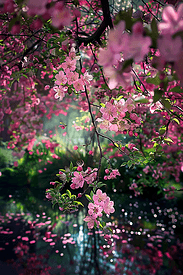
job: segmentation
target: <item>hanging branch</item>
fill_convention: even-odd
[[[108,0],[101,0],[101,4],[104,18],[101,24],[98,28],[95,33],[94,33],[90,36],[86,38],[82,37],[77,37],[78,46],[80,46],[83,42],[85,46],[86,45],[90,43],[93,43],[98,42],[96,43],[101,44],[100,38],[102,34],[108,26],[111,28],[113,28],[113,25],[110,13],[109,4]]]

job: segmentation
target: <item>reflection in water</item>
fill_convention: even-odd
[[[116,210],[115,215],[112,216],[112,221],[110,225],[113,231],[111,238],[104,240],[104,232],[97,230],[88,231],[86,223],[83,223],[84,211],[69,215],[60,214],[56,222],[52,221],[47,217],[45,212],[37,214],[35,221],[29,213],[16,214],[7,212],[4,216],[0,216],[0,254],[1,260],[14,259],[11,263],[15,268],[24,269],[23,273],[18,274],[40,274],[40,268],[46,275],[53,274],[72,275],[76,274],[83,275],[103,275],[130,275],[136,274],[143,275],[182,274],[181,271],[183,263],[183,244],[181,243],[182,231],[181,232],[183,216],[177,208],[173,206],[168,206],[167,203],[160,205],[157,202],[141,201],[134,198],[126,199],[121,195],[114,199]],[[36,251],[35,255],[31,254]]]
[[[84,248],[84,243],[83,242],[84,238],[83,227],[81,224],[79,228],[79,233],[77,238],[77,242],[79,247],[80,252],[80,256],[84,255],[83,254]]]

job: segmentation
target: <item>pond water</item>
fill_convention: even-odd
[[[99,230],[88,230],[87,225],[83,220],[86,210],[80,211],[70,215],[61,213],[57,215],[55,220],[47,216],[46,211],[38,214],[34,217],[31,213],[19,213],[11,212],[11,206],[5,214],[1,214],[0,219],[0,261],[5,263],[11,266],[15,273],[11,274],[71,274],[90,275],[110,274],[123,275],[144,274],[183,274],[183,236],[182,232],[183,214],[174,203],[163,200],[159,202],[139,199],[131,196],[114,194],[114,198],[116,211],[109,219],[113,234],[107,239],[108,231],[104,232]]]

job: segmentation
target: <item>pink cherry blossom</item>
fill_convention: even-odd
[[[79,74],[77,72],[73,72],[68,70],[66,74],[68,80],[68,84],[71,85],[79,78]]]
[[[64,63],[63,62],[61,66],[67,73],[67,70],[71,71],[75,71],[76,67],[76,61],[74,58],[73,61],[70,57],[66,57],[66,59]]]
[[[181,37],[177,37],[174,39],[169,35],[163,35],[163,37],[159,38],[158,41],[158,49],[160,50],[160,54],[164,61],[169,62],[173,62],[179,60],[180,55],[182,50],[182,41]],[[176,44],[176,48],[175,46]]]
[[[46,5],[48,2],[48,0],[44,0],[40,1],[36,0],[28,0],[27,4],[28,10],[28,14],[32,16],[37,15],[41,15],[45,13],[46,11]]]
[[[110,214],[115,212],[115,210],[113,206],[114,206],[114,202],[109,200],[111,199],[109,198],[108,196],[106,200],[105,200],[103,208],[105,213],[109,215],[110,215]]]
[[[55,182],[50,182],[51,185],[55,185]]]
[[[91,174],[86,177],[85,178],[85,182],[86,180],[87,184],[91,184],[95,181],[97,176],[97,171],[96,173],[97,169],[93,169],[93,172],[92,170]]]
[[[135,110],[135,105],[133,100],[130,98],[128,98],[125,103],[125,105],[129,113],[130,112],[131,113],[134,108]]]
[[[149,173],[149,170],[150,168],[148,164],[143,170],[144,173],[147,174]]]
[[[102,192],[99,188],[96,193],[96,194],[93,195],[93,199],[95,204],[98,205],[102,206],[103,208],[104,203],[107,198],[107,194]]]
[[[117,118],[117,113],[116,106],[115,106],[109,102],[107,102],[105,106],[105,107],[100,108],[100,112],[102,113],[104,119],[109,121],[109,122],[113,121],[116,116]]]
[[[179,56],[179,58],[176,62],[175,60],[174,68],[176,71],[178,77],[180,81],[180,84],[183,88],[183,52],[182,50]]]
[[[120,62],[117,69],[112,67],[104,67],[104,72],[107,77],[109,77],[109,81],[108,85],[110,89],[113,89],[120,85],[121,86],[125,89],[131,85],[132,78],[131,71],[131,67],[126,68],[123,72],[122,68],[123,64],[124,63]]]
[[[111,67],[111,65],[116,63],[117,65],[117,63],[120,59],[121,58],[119,52],[118,54],[114,56],[114,53],[108,48],[109,49],[104,49],[100,48],[99,51],[98,61],[99,65],[106,67]]]
[[[157,110],[162,110],[163,109],[163,105],[158,101],[156,103],[152,103],[150,106],[150,113],[152,113],[152,114]]]
[[[119,169],[113,169],[109,176],[108,175],[108,179],[115,179],[117,175],[118,176],[122,176],[121,175],[118,170]]]
[[[123,55],[124,59],[133,59],[135,63],[136,62],[138,63],[142,61],[143,61],[144,57],[149,53],[151,42],[152,44],[150,37],[147,37],[143,36],[142,31],[143,33],[143,28],[142,23],[138,22],[134,24],[132,30],[132,34],[128,36],[128,41],[126,45],[126,48],[123,49]]]
[[[118,113],[118,118],[120,115],[120,118],[122,118],[126,115],[125,114],[128,110],[126,102],[124,99],[120,99],[119,101],[114,101],[115,107],[117,109]]]
[[[108,122],[108,121],[101,118],[97,118],[96,121],[100,123],[100,128],[106,130],[107,131],[108,130],[110,125],[112,124]]]
[[[109,130],[111,131],[118,132],[119,128],[118,130],[118,125],[117,124],[113,124],[109,123]]]
[[[87,216],[83,219],[86,223],[87,221],[87,225],[89,229],[90,229],[94,228],[94,224],[96,223],[98,227],[99,225],[99,221],[98,221],[92,216]]]
[[[67,83],[67,78],[63,71],[59,71],[59,75],[58,73],[55,77],[57,80],[56,79],[55,84],[59,85],[63,85]]]
[[[77,92],[84,91],[85,90],[83,81],[81,80],[83,79],[77,79],[73,84],[74,87]]]
[[[158,25],[159,30],[160,30],[163,35],[166,34],[171,35],[175,33],[183,30],[183,18],[182,20],[183,14],[183,4],[180,4],[176,12],[175,8],[171,5],[166,6],[163,10],[162,17],[163,22],[160,22]]]
[[[50,193],[48,191],[46,194],[46,198],[50,200],[52,199],[52,197]]]
[[[14,166],[17,167],[18,167],[18,162],[16,161],[14,161]]]
[[[69,9],[65,7],[64,2],[65,1],[61,1],[61,2],[56,3],[52,9],[52,24],[53,26],[58,28],[61,29],[65,26],[69,26],[71,24],[72,18],[71,14]]]
[[[78,172],[84,171],[83,170],[82,166],[78,166],[77,169]]]
[[[100,112],[102,113],[102,117],[96,119],[100,124],[100,128],[103,129],[117,132],[120,131],[128,130],[131,126],[132,122],[128,119],[125,118],[127,112],[131,113],[135,107],[134,101],[130,98],[129,97],[126,101],[123,99],[118,100],[120,101],[114,100],[116,101],[112,100],[111,102],[107,102],[105,107],[100,108]],[[134,113],[135,118],[135,122],[139,125],[141,123],[141,119],[135,114]],[[134,123],[133,126],[137,126]]]
[[[62,86],[57,87],[59,86],[55,86],[54,85],[53,90],[56,92],[55,97],[57,100],[59,97],[60,102],[65,96],[66,92],[68,88],[65,86],[66,87]]]
[[[96,219],[98,217],[102,217],[102,213],[103,209],[101,206],[93,204],[94,203],[89,203],[88,208],[89,209],[88,212],[89,215]]]
[[[79,173],[75,171],[74,174],[74,178],[73,176],[72,181],[71,188],[74,189],[82,188],[84,184],[84,179],[81,173]]]
[[[91,76],[87,71],[83,74],[85,75],[81,75],[81,78],[83,82],[85,85],[89,85],[93,78],[92,74]]]
[[[128,34],[124,32],[125,30],[125,21],[120,21],[116,28],[109,31],[109,35],[108,40],[109,41],[108,45],[108,49],[113,52],[114,57],[113,58],[114,63],[115,63],[115,59],[118,60],[120,60],[121,59],[120,52],[123,52],[123,49],[127,47],[128,39]]]

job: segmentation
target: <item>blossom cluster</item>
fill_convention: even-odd
[[[60,70],[58,74],[55,75],[56,80],[55,83],[56,84],[53,88],[56,93],[55,96],[56,99],[63,100],[63,99],[68,91],[68,87],[74,89],[77,93],[86,91],[85,90],[85,85],[89,85],[91,80],[93,79],[92,75],[89,75],[87,71],[82,69],[83,75],[78,76],[80,75],[76,72],[76,65],[77,61],[80,57],[76,55],[74,46],[72,47],[69,53],[69,56],[66,57],[65,62],[64,62],[59,66],[61,70]]]
[[[84,205],[78,200],[87,192],[88,188],[92,188],[90,195],[86,194],[86,198],[90,201],[88,207],[88,214],[85,218],[84,221],[88,222],[88,228],[91,229],[94,227],[102,227],[100,220],[103,214],[109,215],[114,212],[114,202],[110,200],[106,193],[103,193],[100,189],[104,184],[101,182],[97,182],[98,169],[94,167],[93,171],[89,166],[84,172],[83,169],[84,161],[82,164],[80,161],[80,166],[78,162],[78,167],[73,167],[73,164],[71,162],[70,168],[65,169],[60,169],[57,175],[62,182],[61,184],[57,181],[51,181],[50,183],[54,188],[46,189],[46,198],[51,201],[55,204],[58,203],[59,209],[61,211],[69,210],[70,211],[76,211],[79,205]],[[85,189],[83,193],[78,193],[78,195],[72,195],[68,189],[65,194],[61,194],[60,190],[61,191],[66,183],[72,181],[69,188],[74,189],[83,188],[85,181],[88,185]],[[105,170],[106,174],[108,174],[107,179],[114,179],[118,176],[120,176],[118,169],[112,169],[110,168]]]
[[[118,170],[119,169],[113,169],[111,172],[109,169],[105,169],[106,174],[110,174],[107,176],[108,175],[104,176],[104,180],[106,180],[115,179],[117,175],[118,176],[122,176],[121,175]]]
[[[159,56],[157,60],[157,69],[162,70],[167,62],[173,64],[173,68],[175,69],[180,81],[182,85],[183,83],[183,69],[181,63],[182,65],[183,57],[183,45],[182,38],[180,34],[183,30],[183,5],[182,3],[178,6],[177,11],[176,11],[174,7],[171,5],[166,6],[163,10],[162,16],[162,20],[163,21],[158,24],[158,28],[160,32],[160,37],[159,37],[157,42],[159,51],[160,52]]]
[[[125,61],[132,58],[134,62],[139,63],[144,60],[144,58],[148,53],[150,49],[151,41],[150,37],[144,36],[143,33],[143,24],[140,22],[135,23],[132,28],[132,34],[125,32],[125,21],[121,21],[116,27],[115,29],[109,31],[108,44],[107,49],[100,49],[99,54],[99,64],[103,66],[105,75],[110,78],[108,84],[110,89],[114,89],[120,84],[124,89],[131,85],[132,77],[132,73],[130,64],[127,68],[124,67]]]
[[[138,186],[134,181],[129,188],[130,190],[134,191],[134,195],[136,196],[140,195],[139,188],[138,190]]]
[[[104,213],[108,215],[109,215],[115,211],[114,207],[114,202],[110,200],[110,199],[105,192],[104,194],[99,188],[96,193],[96,194],[93,195],[93,203],[91,202],[89,203],[88,208],[88,214],[84,219],[85,222],[86,220],[89,229],[92,229],[96,224],[98,228],[100,224],[99,218],[101,218],[103,214]]]
[[[51,24],[55,27],[59,29],[63,29],[64,26],[70,26],[72,21],[74,17],[78,17],[81,15],[80,13],[76,8],[72,10],[65,5],[64,1],[59,1],[61,2],[54,3],[55,1],[44,0],[40,1],[32,0],[21,1],[24,5],[22,9],[20,6],[20,11],[18,5],[12,0],[8,0],[6,1],[2,0],[1,3],[1,12],[8,13],[17,13],[16,17],[21,12],[25,14],[29,17],[33,17],[36,16],[36,18],[31,25],[32,29],[40,29],[42,26],[44,21],[46,21],[50,19],[52,19]],[[13,26],[11,30],[12,34],[18,34],[21,30],[22,26],[21,26],[20,22],[16,21],[18,22]]]
[[[109,102],[106,102],[105,107],[100,107],[100,111],[102,115],[101,117],[96,119],[100,124],[100,128],[109,131],[121,132],[125,130],[132,130],[138,127],[141,123],[141,118],[134,112],[133,111],[135,108],[135,102],[130,98],[129,97],[126,101],[123,99],[118,100],[120,101],[114,100],[113,99]]]
[[[79,40],[91,38],[87,24],[82,25],[85,17],[75,23],[72,19],[81,15],[75,10],[75,4],[59,1],[45,0],[41,1],[31,0],[16,1],[1,0],[0,11],[8,14],[1,17],[1,31],[2,39],[0,48],[2,73],[0,79],[2,89],[0,96],[2,103],[0,107],[0,131],[4,131],[7,120],[11,119],[8,134],[12,136],[7,148],[13,149],[17,147],[22,156],[25,144],[31,156],[32,150],[37,134],[41,133],[43,126],[41,119],[45,114],[49,120],[53,114],[57,115],[61,114],[66,115],[73,99],[70,95],[74,91],[78,96],[78,106],[85,112],[89,110],[92,126],[86,127],[74,124],[76,130],[83,129],[93,131],[93,136],[100,134],[95,127],[94,118],[98,105],[94,104],[96,99],[101,103],[100,112],[102,116],[97,118],[101,129],[113,131],[117,134],[128,134],[132,138],[134,129],[139,128],[139,147],[133,146],[120,147],[122,154],[114,155],[108,158],[119,157],[133,153],[134,157],[145,158],[157,157],[160,150],[167,159],[160,167],[152,168],[145,166],[143,173],[148,174],[152,171],[152,177],[156,184],[163,178],[166,171],[178,181],[182,170],[183,157],[182,152],[182,98],[175,70],[181,83],[183,79],[183,44],[182,40],[183,20],[183,4],[179,5],[177,9],[170,5],[164,8],[162,14],[162,22],[156,23],[155,18],[151,23],[151,28],[144,28],[142,23],[132,19],[130,28],[128,22],[120,21],[117,26],[109,31],[107,49],[100,49],[98,58],[94,40],[90,45],[80,44]],[[58,197],[69,210],[70,204],[75,203],[75,197],[68,191],[63,197],[59,192],[66,182],[71,182],[71,189],[83,188],[85,182],[91,187],[100,188],[98,180],[100,164],[98,170],[89,168],[84,172],[82,167],[70,169],[68,173],[58,172],[63,183],[50,182],[58,192]],[[93,195],[90,203],[87,218],[89,227],[98,225],[103,212],[108,215],[113,212],[113,204],[108,197],[104,196],[103,204],[96,203]],[[151,94],[146,102],[151,100],[150,110],[151,116],[148,123],[146,111],[149,110],[149,105],[137,104],[131,92],[135,88],[131,87],[133,73],[137,94],[145,92]],[[57,143],[46,140],[41,140],[45,147],[52,153],[53,158],[59,158],[54,152]],[[121,173],[116,169],[110,169],[106,173],[104,180],[113,179]],[[69,31],[64,30],[57,32],[54,27],[60,29],[73,23]],[[54,87],[50,89],[49,83],[45,80],[56,78]],[[138,193],[138,181],[131,185],[130,189]],[[53,202],[54,191],[49,191],[45,196]],[[76,38],[77,50],[81,52],[81,57],[76,54],[74,41],[71,36]],[[92,77],[85,68],[92,73],[95,78],[93,87],[90,89]],[[36,152],[40,163],[43,152],[37,149]],[[109,88],[114,90],[108,92],[105,76],[109,77]],[[80,58],[83,68],[79,71],[77,62]],[[160,124],[154,121],[158,110]],[[97,63],[103,66],[104,70],[104,76],[101,72]],[[55,33],[49,31],[49,20]],[[171,151],[166,147],[172,139]],[[100,162],[106,153],[100,152]],[[90,118],[85,118],[84,123],[90,122]],[[133,62],[139,65],[132,69]],[[59,125],[63,130],[66,125]],[[173,88],[176,93],[176,97],[172,92]],[[84,1],[79,1],[81,7]],[[70,12],[73,8],[73,18]],[[158,130],[157,125],[163,126]],[[41,81],[37,76],[41,74]],[[97,89],[91,97],[95,87]],[[91,149],[88,154],[93,155]],[[95,37],[98,32],[96,27]],[[42,169],[37,171],[42,174]],[[139,73],[137,68],[141,68]],[[55,98],[60,100],[55,102]],[[18,162],[14,162],[15,167]],[[60,209],[64,209],[61,204]]]
[[[150,47],[152,47],[153,43],[150,36],[144,35],[145,31],[141,22],[136,22],[132,27],[131,34],[126,31],[125,21],[120,21],[115,29],[109,31],[107,50],[100,48],[98,58],[99,64],[103,66],[105,75],[109,78],[109,88],[113,89],[120,85],[125,89],[131,85],[132,77],[131,65],[126,67],[125,60],[131,60],[137,64],[139,64],[144,61],[145,56],[147,56],[150,51]],[[180,34],[183,29],[183,4],[179,4],[177,11],[170,4],[163,9],[162,18],[162,22],[158,22],[158,28],[160,35],[157,40],[157,47],[158,51],[155,57],[154,62],[158,70],[162,71],[167,63],[171,63],[177,74],[182,84],[183,78],[182,60],[183,54],[183,42]]]
[[[97,177],[97,168],[95,168],[92,170],[89,166],[86,171],[82,171],[82,167],[80,165],[77,170],[81,172],[74,171],[72,179],[72,184],[69,186],[73,189],[74,189],[82,188],[84,184],[85,181],[88,184],[93,184]]]

